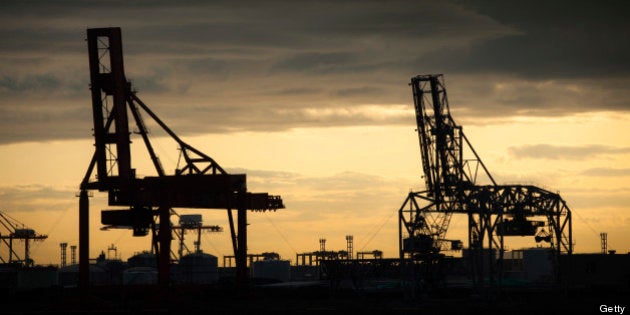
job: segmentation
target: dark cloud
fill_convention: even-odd
[[[630,147],[616,147],[601,145],[571,146],[563,146],[543,144],[539,144],[537,145],[527,145],[516,147],[511,147],[508,149],[511,156],[518,158],[552,159],[584,160],[595,157],[630,153]]]
[[[503,76],[481,75],[464,75],[446,76],[450,103],[457,121],[469,124],[482,124],[504,120],[509,117],[520,116],[545,117],[559,117],[591,112],[606,111],[613,111],[626,112],[630,111],[630,97],[625,88],[630,82],[630,78],[612,78],[608,80],[594,79],[560,79],[534,80]]]
[[[539,79],[574,77],[597,77],[602,79],[612,76],[627,76],[630,72],[630,60],[626,57],[630,52],[630,22],[627,18],[630,3],[622,1],[605,1],[595,2],[582,0],[580,1],[530,1],[508,2],[486,1],[462,1],[463,6],[481,15],[487,16],[504,25],[514,28],[519,33],[478,43],[465,52],[448,50],[443,54],[432,56],[433,58],[452,61],[445,63],[460,71],[509,73]]]
[[[502,118],[516,115],[555,116],[602,110],[630,111],[630,97],[626,91],[629,80],[629,22],[623,16],[627,5],[618,2],[593,5],[583,2],[529,3],[398,1],[255,1],[233,2],[106,1],[22,1],[0,3],[0,17],[3,27],[0,32],[0,111],[14,119],[12,125],[0,127],[0,143],[28,139],[33,141],[90,136],[88,124],[78,122],[90,117],[90,106],[85,28],[92,27],[121,26],[123,31],[126,73],[141,96],[175,130],[184,133],[273,130],[284,130],[296,127],[318,127],[356,125],[413,124],[413,119],[379,119],[373,115],[359,113],[363,106],[375,104],[385,109],[394,104],[412,104],[408,81],[411,76],[422,73],[446,73],[452,107],[463,117]],[[61,109],[58,115],[46,110],[41,114],[67,127],[63,132],[49,130],[54,124],[42,124],[33,111],[48,107]],[[81,108],[88,113],[70,117],[67,108]]]
[[[300,53],[280,61],[272,66],[272,73],[275,71],[316,72],[314,73],[326,73],[342,71],[348,67],[352,63],[358,58],[348,53]]]
[[[4,104],[0,108],[0,116],[4,120],[0,127],[0,144],[35,141],[43,141],[49,139],[57,139],[55,140],[83,138],[92,136],[92,114],[81,107],[75,106],[65,106],[58,104],[51,104],[51,106],[44,106],[45,100],[30,100],[25,98],[21,101],[27,104],[16,103]],[[29,106],[31,102],[37,104],[43,104],[38,106]]]
[[[0,186],[0,200],[2,200],[2,210],[9,212],[36,211],[64,211],[69,208],[76,206],[75,191],[67,190],[57,187],[32,184],[34,185],[20,185],[8,187],[6,186]]]
[[[281,96],[302,95],[313,95],[321,93],[322,91],[321,89],[309,88],[291,88],[289,89],[283,89],[271,92],[270,94]]]
[[[41,75],[28,75],[23,78],[17,78],[6,76],[0,77],[0,91],[6,92],[21,93],[32,91],[52,91],[58,89],[61,85],[61,80],[57,77],[51,74],[45,74]]]
[[[364,86],[366,87],[361,87],[342,89],[337,90],[334,94],[340,97],[355,97],[359,98],[364,97],[368,97],[373,100],[380,95],[384,94],[385,91],[382,88],[373,86]]]
[[[298,102],[293,104],[290,100],[284,100],[280,103],[259,103],[255,100],[248,104],[241,104],[206,106],[198,104],[183,104],[187,110],[182,111],[182,104],[172,103],[160,103],[156,106],[141,95],[140,98],[151,107],[154,112],[173,130],[177,133],[185,134],[222,133],[245,131],[282,131],[290,128],[309,127],[358,126],[413,124],[413,110],[401,114],[399,108],[395,106],[387,106],[377,107],[376,111],[370,106],[358,106],[350,104],[344,107],[336,106],[319,106],[309,107]],[[289,91],[283,98],[290,99],[297,96],[306,97],[310,90]],[[151,131],[156,135],[161,132],[148,116],[144,115],[145,123],[151,127]],[[363,97],[369,100],[369,93]]]

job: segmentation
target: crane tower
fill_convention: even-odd
[[[94,129],[95,151],[80,187],[79,214],[79,262],[80,286],[85,287],[89,285],[89,204],[88,191],[95,190],[108,193],[108,204],[120,208],[101,211],[101,222],[108,226],[126,226],[132,228],[134,236],[143,236],[152,231],[155,241],[153,246],[158,258],[159,284],[166,286],[169,282],[170,243],[172,238],[170,216],[173,208],[227,209],[233,248],[236,256],[237,276],[241,283],[247,278],[246,260],[247,254],[246,210],[266,211],[284,208],[281,197],[260,193],[248,193],[245,174],[229,174],[212,158],[183,141],[140,99],[125,76],[122,49],[121,28],[88,28],[87,34]],[[141,114],[148,114],[178,145],[184,162],[172,175],[167,174],[154,150]],[[158,175],[138,178],[131,163],[130,114]],[[235,230],[232,210],[237,210],[237,230]]]

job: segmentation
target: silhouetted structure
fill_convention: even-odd
[[[159,283],[165,287],[169,282],[169,269],[171,233],[170,214],[173,207],[192,208],[227,209],[237,267],[237,277],[242,283],[247,279],[246,259],[247,255],[246,210],[265,211],[284,208],[281,197],[261,193],[249,193],[247,189],[245,174],[230,175],[212,158],[184,142],[140,100],[124,73],[121,33],[121,28],[96,28],[87,30],[95,146],[95,152],[80,187],[79,216],[79,248],[80,286],[85,287],[89,285],[89,207],[88,190],[95,190],[108,193],[109,205],[127,208],[101,211],[101,222],[108,226],[133,228],[133,236],[144,236],[151,232],[154,237],[153,248],[159,259]],[[147,114],[179,145],[184,164],[176,169],[174,176],[166,174],[148,138],[148,132],[141,115],[141,109]],[[138,178],[131,163],[129,112],[131,114],[156,170],[157,176]],[[233,222],[232,209],[237,209],[238,235]],[[156,231],[156,216],[159,222],[159,231]]]
[[[322,261],[331,260],[351,260],[355,259],[353,249],[354,240],[353,235],[346,235],[346,250],[334,251],[326,250],[326,238],[320,238],[319,241],[320,247],[318,251],[298,253],[296,255],[295,266],[319,266]],[[371,256],[375,259],[382,259],[382,251],[378,250],[369,251],[357,252],[356,259],[359,260],[364,260],[366,256]]]
[[[215,225],[203,225],[202,220],[202,216],[197,214],[193,215],[179,215],[179,225],[172,226],[173,231],[179,242],[178,259],[181,260],[184,255],[184,250],[185,248],[189,255],[191,252],[185,244],[185,235],[188,230],[197,232],[195,243],[194,253],[201,253],[201,236],[202,232],[221,232],[223,231],[222,227]]]
[[[415,109],[418,135],[426,190],[409,193],[399,210],[399,254],[405,277],[414,281],[421,278],[423,282],[431,282],[435,266],[442,257],[441,251],[447,249],[462,249],[462,241],[445,239],[452,214],[463,214],[468,216],[468,249],[465,255],[469,260],[473,282],[479,286],[486,278],[491,283],[495,283],[497,274],[500,278],[504,249],[504,236],[533,236],[537,242],[548,242],[553,251],[556,274],[559,270],[559,257],[561,253],[572,254],[572,239],[571,212],[560,195],[531,185],[498,185],[466,137],[461,126],[457,125],[451,116],[443,76],[439,75],[419,75],[411,79]],[[479,184],[479,176],[485,176],[486,184]]]
[[[605,232],[601,233],[600,232],[601,244],[601,252],[602,254],[606,254],[608,250],[607,251],[608,246],[607,237],[607,233]]]
[[[247,254],[247,265],[250,266],[255,262],[266,260],[279,260],[280,258],[279,254],[274,252],[264,252],[260,254]],[[236,262],[236,257],[232,255],[223,256],[223,267],[229,267],[227,268],[233,267],[233,262]]]
[[[353,253],[354,249],[353,243],[354,245],[353,239],[353,235],[346,235],[347,249],[347,259],[351,260],[352,259],[354,258],[354,254]]]
[[[60,266],[61,268],[66,267],[67,261],[67,248],[68,244],[65,242],[61,243],[60,242],[61,257]]]
[[[375,250],[371,251],[363,251],[357,252],[356,259],[358,260],[367,259],[364,257],[369,256],[367,257],[371,256],[374,259],[383,259],[383,252],[379,250]]]
[[[76,260],[76,251],[77,247],[76,245],[72,245],[70,246],[71,252],[71,264],[74,265],[77,263]]]
[[[28,267],[34,266],[34,262],[30,257],[30,245],[31,241],[42,241],[48,238],[48,236],[36,233],[36,231],[27,227],[22,223],[5,213],[0,211],[0,239],[8,247],[8,258],[6,259],[0,256],[0,261],[3,263],[16,264]],[[17,253],[14,248],[14,240],[19,240],[24,242],[24,252],[22,258]]]

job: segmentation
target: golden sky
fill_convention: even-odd
[[[282,195],[287,208],[274,212],[249,214],[249,253],[276,251],[285,259],[295,259],[295,254],[319,249],[318,238],[327,238],[327,250],[345,250],[345,235],[354,235],[354,251],[382,250],[386,257],[397,257],[397,211],[409,191],[424,189],[409,78],[417,74],[444,73],[452,113],[499,184],[528,183],[559,192],[572,210],[576,252],[600,252],[599,232],[608,232],[609,248],[622,253],[630,251],[630,190],[629,95],[629,23],[620,15],[624,8],[609,7],[593,12],[587,2],[572,2],[572,11],[551,3],[544,9],[523,3],[515,7],[479,2],[466,3],[398,2],[308,2],[262,7],[254,2],[242,7],[228,3],[205,4],[189,2],[173,7],[167,2],[135,2],[121,10],[107,2],[51,4],[47,2],[32,1],[1,5],[0,70],[0,209],[50,238],[31,247],[36,263],[59,263],[59,242],[78,244],[78,188],[93,152],[85,28],[91,27],[122,26],[126,72],[141,99],[184,140],[212,157],[230,173],[248,173],[248,190]],[[124,259],[149,247],[150,238],[133,238],[128,230],[99,231],[100,209],[108,208],[104,194],[95,193],[91,201],[91,258],[114,243]],[[226,232],[203,235],[202,250],[217,256],[232,255],[225,210],[176,209],[180,213],[203,213],[204,223],[222,225]],[[149,123],[156,149],[168,172],[176,167],[178,148]],[[140,138],[135,138],[132,162],[139,175],[154,175]],[[466,218],[455,215],[447,237],[466,240]],[[507,249],[537,245],[528,237],[507,238]]]

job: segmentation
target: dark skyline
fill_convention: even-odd
[[[499,183],[532,182],[561,193],[575,214],[576,252],[598,250],[600,232],[609,231],[610,243],[623,253],[630,241],[628,206],[630,92],[630,36],[629,3],[621,1],[446,1],[189,1],[173,3],[169,1],[4,1],[0,5],[0,208],[51,237],[34,257],[56,262],[59,243],[76,240],[77,189],[93,153],[92,123],[86,33],[86,28],[121,26],[126,74],[143,101],[178,135],[219,162],[227,171],[247,173],[252,191],[269,191],[282,195],[288,208],[265,217],[251,215],[251,236],[252,252],[277,250],[285,258],[317,247],[317,238],[327,237],[331,248],[343,248],[345,235],[354,233],[357,249],[382,249],[387,257],[396,254],[397,239],[395,219],[391,219],[407,192],[423,185],[409,78],[418,74],[443,73],[454,117]],[[95,252],[116,240],[125,256],[147,247],[148,239],[131,238],[129,231],[95,232]],[[171,172],[177,161],[177,146],[162,141],[157,127],[148,124],[160,159]],[[144,151],[132,152],[132,162],[139,175],[153,175]],[[218,256],[231,252],[226,235],[216,235],[210,250]],[[224,213],[204,213],[205,222],[226,226]],[[453,220],[451,231],[456,234],[467,229],[464,221]],[[107,208],[105,199],[96,195],[93,207]],[[101,227],[95,218],[93,231]]]

